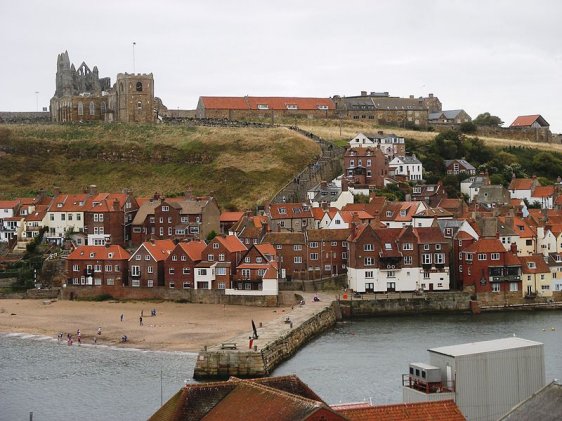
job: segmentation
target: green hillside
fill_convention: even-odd
[[[98,191],[120,191],[125,188],[132,189],[137,196],[150,195],[157,191],[169,196],[181,194],[190,186],[195,194],[212,194],[218,199],[222,208],[245,209],[266,202],[280,188],[320,153],[319,147],[308,139],[284,128],[247,128],[189,127],[182,125],[148,125],[100,124],[91,125],[0,125],[0,198],[31,195],[42,188],[52,190],[56,185],[66,192],[79,192],[91,184],[98,185]]]

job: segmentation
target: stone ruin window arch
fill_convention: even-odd
[[[139,101],[137,103],[137,109],[142,110],[142,103],[143,102]]]
[[[89,105],[89,114],[92,116],[96,115],[95,114],[95,105],[93,101],[91,101]]]
[[[106,110],[106,104],[105,102],[101,102],[100,106],[100,110],[102,114],[105,114]]]
[[[77,108],[78,115],[82,116],[84,112],[83,107],[83,103],[81,102],[79,102]]]
[[[138,81],[136,84],[136,91],[138,92],[142,92],[143,88],[142,82]]]
[[[122,81],[119,85],[119,90],[122,94],[123,90],[123,85]]]

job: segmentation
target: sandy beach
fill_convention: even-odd
[[[95,337],[98,344],[103,344],[144,349],[197,352],[205,345],[214,345],[246,332],[251,335],[251,319],[258,325],[283,316],[290,312],[291,308],[270,308],[204,304],[184,304],[168,302],[157,303],[149,302],[88,302],[82,301],[20,300],[0,300],[0,332],[7,333],[19,332],[49,336],[56,338],[59,332],[70,333],[76,338],[76,331],[80,329],[82,343],[93,343]],[[127,335],[128,343],[120,343],[121,335]],[[143,327],[138,319],[143,312]],[[151,316],[151,309],[156,309],[156,316]],[[101,326],[101,335],[96,334]],[[123,313],[123,321],[119,318]]]

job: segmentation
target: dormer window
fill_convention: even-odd
[[[392,217],[392,211],[386,211],[386,217]]]
[[[58,203],[57,206],[57,208],[62,208],[63,207],[63,203]]]
[[[407,215],[407,211],[405,210],[401,210],[400,212],[400,216],[405,217]]]
[[[162,206],[162,211],[164,212],[168,212],[169,210],[169,206]]]
[[[536,263],[534,262],[528,262],[528,268],[531,269],[536,269]]]
[[[328,106],[326,105],[319,105],[316,107],[320,110],[328,110]]]
[[[287,104],[286,106],[288,110],[297,110],[298,108],[299,107],[295,104]]]
[[[90,258],[94,258],[95,257],[95,253],[93,252],[91,252],[89,256]]]
[[[257,107],[258,110],[268,110],[269,108],[270,107],[266,104],[258,104]]]
[[[279,214],[286,214],[286,209],[284,208],[279,208]]]

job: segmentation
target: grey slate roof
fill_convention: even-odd
[[[562,419],[562,385],[553,381],[513,408],[498,421],[532,420],[553,421]]]
[[[451,163],[455,162],[455,161],[460,163],[465,169],[472,170],[476,170],[476,168],[471,164],[467,161],[463,159],[456,159],[454,160],[445,160],[445,166],[448,167]]]

